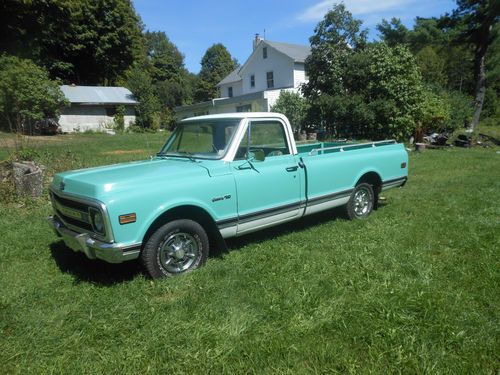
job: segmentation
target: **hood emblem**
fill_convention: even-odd
[[[63,191],[65,188],[65,183],[61,181],[59,186],[61,191]]]

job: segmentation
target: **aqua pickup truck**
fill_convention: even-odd
[[[284,115],[272,113],[235,113],[188,118],[180,122],[160,152],[150,160],[72,171],[55,174],[49,192],[55,214],[48,220],[56,232],[71,249],[85,253],[88,258],[98,258],[114,264],[139,257],[152,278],[176,275],[196,269],[206,261],[210,247],[224,247],[224,239],[245,234],[338,206],[344,206],[349,219],[366,218],[376,206],[379,193],[383,190],[404,185],[408,175],[408,156],[403,146],[392,140],[356,144],[340,143],[309,143],[296,146],[289,122]]]

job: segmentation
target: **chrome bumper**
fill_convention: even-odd
[[[100,259],[110,263],[121,263],[121,262],[138,258],[140,251],[140,244],[129,246],[124,246],[120,244],[103,242],[92,238],[88,233],[78,233],[69,229],[59,220],[57,216],[52,216],[47,219],[48,223],[58,236],[62,238],[66,245],[74,251],[78,252],[82,252],[90,259]]]

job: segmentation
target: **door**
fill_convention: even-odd
[[[298,215],[300,204],[300,177],[297,159],[291,154],[284,127],[280,121],[272,120],[260,120],[250,122],[236,154],[235,159],[232,163],[232,169],[235,177],[237,192],[238,216],[238,233],[248,232],[292,219]]]

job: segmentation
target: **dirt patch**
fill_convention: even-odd
[[[102,152],[101,154],[104,155],[118,155],[133,154],[137,154],[146,153],[148,152],[144,149],[136,149],[134,150],[118,150]]]
[[[15,148],[16,144],[23,144],[24,146],[35,145],[39,143],[54,142],[58,142],[67,141],[73,139],[73,136],[62,135],[46,136],[22,136],[22,139],[17,139],[15,135],[10,135],[8,136],[0,136],[0,146],[7,148]]]

